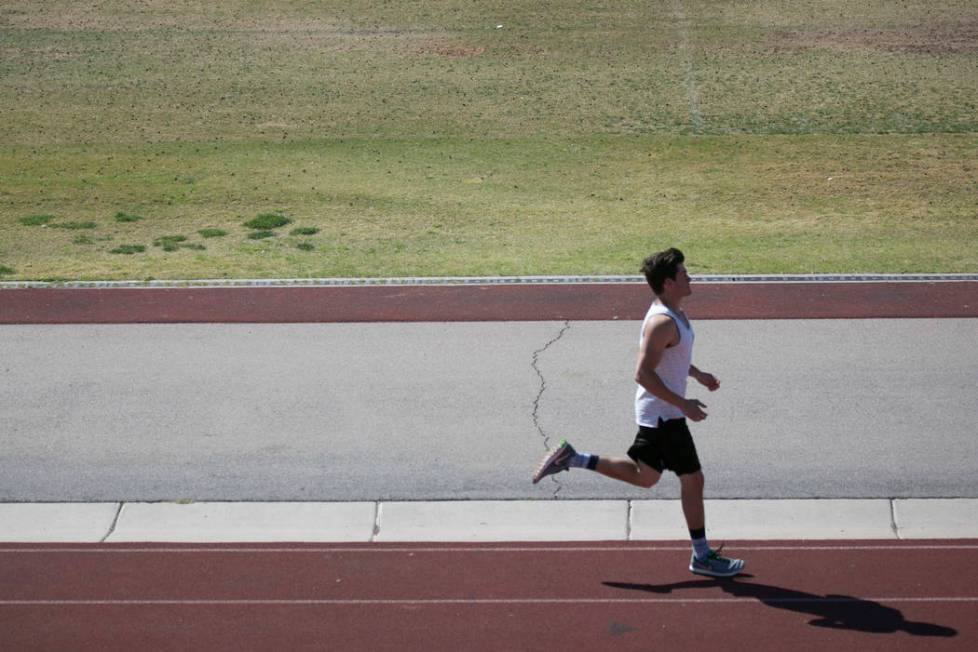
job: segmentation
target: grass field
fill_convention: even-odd
[[[978,270],[978,5],[971,0],[849,3],[840,1],[486,2],[107,2],[4,2],[0,16],[0,279],[80,279],[635,273],[639,260],[656,247],[681,246],[696,272],[961,272]],[[269,212],[291,220],[258,240],[244,223]]]

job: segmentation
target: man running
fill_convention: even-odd
[[[697,399],[686,399],[687,377],[692,377],[710,391],[716,391],[721,384],[713,375],[700,370],[692,364],[693,328],[681,308],[682,300],[691,294],[690,278],[684,265],[684,256],[679,250],[672,248],[649,256],[644,262],[642,270],[656,297],[647,313],[643,325],[635,379],[637,384],[635,411],[639,431],[626,457],[608,457],[576,452],[566,440],[546,455],[533,477],[534,484],[549,475],[574,468],[585,468],[615,479],[646,488],[654,487],[665,469],[673,471],[681,482],[681,501],[693,548],[689,569],[696,574],[720,577],[734,576],[744,568],[744,561],[724,557],[709,548],[706,536],[703,495],[704,477],[686,419],[698,422],[706,418],[705,405]]]

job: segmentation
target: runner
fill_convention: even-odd
[[[646,488],[654,487],[666,468],[675,473],[681,482],[681,501],[693,548],[689,568],[693,573],[718,577],[734,576],[744,568],[744,561],[721,556],[718,550],[711,550],[706,537],[703,495],[704,476],[686,420],[701,421],[707,417],[706,405],[698,400],[686,398],[687,377],[692,377],[710,391],[716,391],[721,384],[713,375],[700,370],[692,364],[693,328],[681,308],[682,300],[691,294],[691,281],[684,264],[684,256],[678,249],[672,248],[649,256],[644,262],[642,270],[656,297],[647,313],[643,325],[635,380],[637,384],[635,408],[638,433],[626,457],[609,457],[577,452],[566,440],[546,455],[533,477],[534,485],[544,477],[573,468],[589,469],[611,478]]]

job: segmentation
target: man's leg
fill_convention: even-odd
[[[693,573],[717,577],[727,577],[735,575],[743,569],[744,564],[742,560],[721,557],[716,551],[710,551],[705,532],[704,485],[704,477],[702,471],[692,473],[680,475],[681,489],[681,502],[694,549],[689,568]]]
[[[584,468],[595,471],[608,477],[645,488],[653,487],[661,477],[661,472],[646,463],[626,457],[622,458],[613,458],[585,453],[578,453],[567,441],[562,441],[559,446],[551,451],[544,457],[533,476],[533,484],[537,483],[544,477],[574,468]]]
[[[705,526],[704,491],[705,478],[701,470],[697,472],[678,476],[681,484],[681,501],[683,511],[689,531],[702,530]]]
[[[661,473],[643,462],[633,460],[629,458],[611,458],[600,456],[594,470],[607,477],[626,482],[644,488],[649,488],[655,485],[661,477]]]
[[[705,529],[705,512],[703,500],[704,477],[702,471],[698,471],[691,473],[678,475],[681,485],[681,503],[692,543],[695,558],[702,560],[706,558],[710,552]]]

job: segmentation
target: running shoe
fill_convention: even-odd
[[[537,470],[534,474],[532,482],[536,484],[544,477],[568,470],[570,468],[569,463],[572,457],[576,455],[574,448],[565,440],[561,440],[560,445],[556,448],[548,452],[541,462]]]
[[[690,561],[689,570],[695,574],[717,577],[731,577],[737,575],[744,567],[744,561],[737,559],[731,559],[720,555],[723,545],[719,549],[711,551],[705,560],[700,560],[693,554]]]

